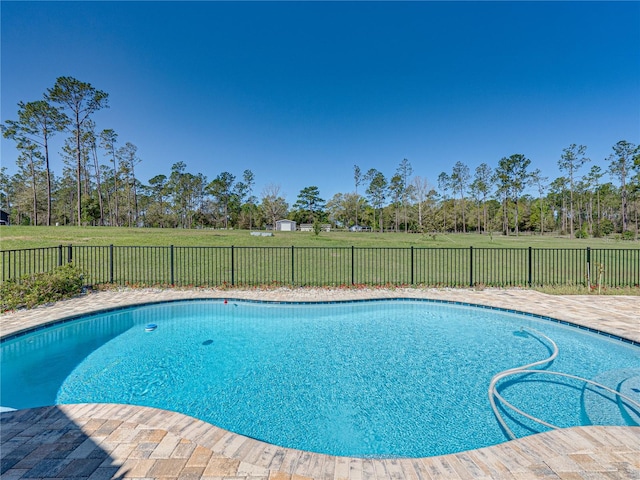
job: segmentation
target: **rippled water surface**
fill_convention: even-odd
[[[487,392],[491,377],[501,371],[548,357],[552,348],[542,338],[522,332],[522,326],[542,332],[557,342],[560,354],[547,369],[595,380],[640,400],[640,348],[529,316],[423,301],[393,300],[322,304],[274,304],[216,300],[167,303],[116,311],[60,325],[2,343],[2,406],[21,408],[61,403],[112,402],[158,407],[187,414],[229,430],[278,445],[324,453],[354,456],[431,456],[492,445],[507,440],[490,407]],[[593,423],[637,425],[638,412],[580,383],[558,377],[531,374],[509,378],[498,385],[502,395],[524,411],[561,427]],[[503,411],[510,428],[520,436],[546,429]],[[153,332],[144,331],[151,322],[158,326]]]

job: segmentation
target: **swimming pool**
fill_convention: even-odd
[[[591,379],[636,397],[640,391],[640,351],[639,347],[534,317],[470,307],[411,300],[369,301],[303,305],[214,300],[166,303],[114,311],[55,326],[2,342],[2,405],[19,409],[56,403],[100,402],[129,403],[173,410],[205,420],[226,429],[278,445],[337,455],[418,457],[450,453],[499,443],[508,439],[490,407],[487,392],[492,377],[502,371],[549,357],[552,348],[548,341],[521,328],[539,332],[557,342],[559,355],[547,369]],[[561,427],[594,423],[638,425],[638,410],[577,381],[546,375],[530,374],[507,378],[497,385],[505,399],[532,415]],[[547,429],[501,408],[505,420],[518,437]],[[153,332],[144,331],[149,322],[159,325]]]

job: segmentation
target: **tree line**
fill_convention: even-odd
[[[572,144],[558,153],[558,167],[563,176],[550,180],[522,153],[500,158],[494,167],[482,162],[473,172],[463,161],[456,162],[450,171],[440,173],[432,184],[426,177],[415,176],[409,159],[403,159],[392,174],[353,166],[353,191],[336,194],[326,202],[315,185],[304,187],[293,204],[287,203],[278,185],[270,184],[257,196],[254,191],[255,177],[251,170],[244,170],[239,178],[231,172],[221,172],[210,182],[203,173],[191,173],[184,162],[176,162],[166,174],[159,174],[145,182],[136,176],[136,167],[141,161],[134,143],[119,143],[119,136],[112,128],[98,130],[92,116],[100,109],[108,108],[108,94],[72,77],[60,77],[40,100],[18,103],[17,119],[4,121],[2,134],[15,142],[19,153],[16,161],[17,173],[9,177],[4,166],[0,171],[0,208],[10,215],[12,223],[30,225],[96,225],[177,228],[273,228],[277,220],[287,218],[302,223],[328,223],[337,228],[414,232],[463,232],[517,234],[523,232],[567,234],[572,237],[603,236],[618,232],[626,238],[637,238],[640,203],[640,147],[624,140],[613,145],[611,154],[604,160],[606,167],[590,165],[586,146]],[[59,177],[50,168],[50,139],[57,134],[67,135],[60,154],[64,167]]]

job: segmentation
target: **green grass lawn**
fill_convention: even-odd
[[[513,286],[578,287],[582,293],[588,284],[637,291],[640,277],[640,242],[609,239],[571,239],[554,236],[513,236],[469,234],[431,235],[397,233],[309,232],[274,232],[273,237],[253,236],[248,231],[228,230],[139,229],[106,227],[11,227],[0,227],[2,257],[0,264],[2,281],[41,271],[48,271],[70,258],[85,274],[89,284],[113,283],[118,284],[202,286],[235,285],[275,285],[322,286],[360,284],[372,285],[487,286]]]
[[[245,230],[200,230],[100,227],[63,227],[1,226],[0,231],[0,249],[5,250],[69,245],[104,246],[112,244],[118,246],[199,246],[280,247],[284,246],[307,247],[400,247],[467,248],[471,246],[481,248],[524,248],[530,246],[536,248],[586,248],[639,249],[639,241],[621,241],[613,238],[597,239],[571,239],[554,235],[527,235],[515,236],[467,234],[425,234],[350,232],[322,232],[317,236],[311,232],[275,232],[273,237],[255,237]]]

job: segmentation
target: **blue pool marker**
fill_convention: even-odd
[[[153,331],[157,328],[157,324],[155,324],[151,323],[153,324],[149,324],[145,327],[145,331],[147,332],[151,332]]]

